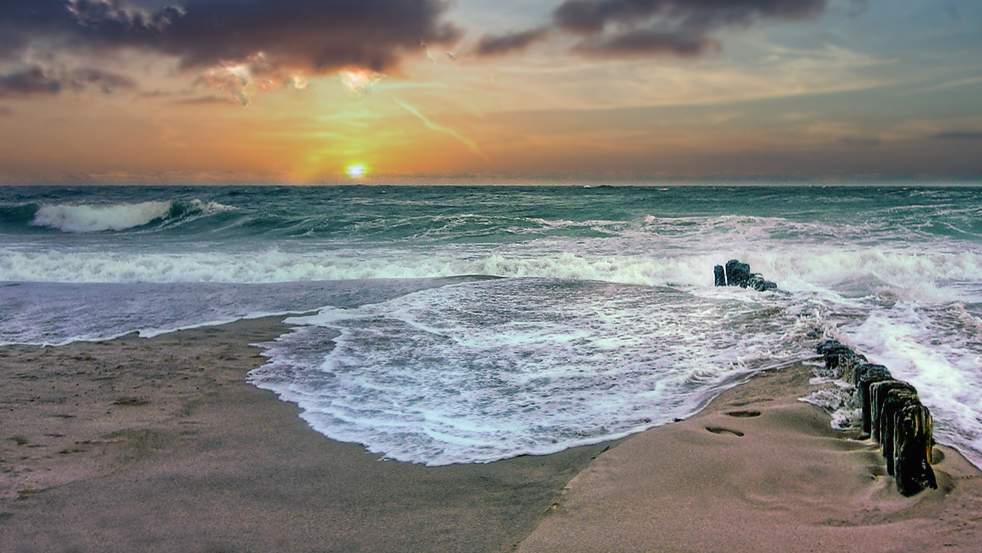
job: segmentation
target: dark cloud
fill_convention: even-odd
[[[727,26],[747,26],[761,19],[776,19],[795,20],[816,16],[825,9],[828,0],[565,0],[553,13],[554,22],[559,29],[586,37],[573,50],[587,55],[610,56],[665,54],[693,56],[720,49],[720,44],[710,36],[711,32]]]
[[[982,132],[966,131],[954,131],[950,132],[940,133],[930,136],[934,139],[947,140],[982,140]]]
[[[722,47],[711,33],[725,27],[747,26],[764,19],[800,20],[822,14],[829,0],[565,0],[552,13],[552,26],[558,31],[582,37],[572,50],[582,55],[608,57],[667,54],[681,56],[694,56],[718,50]],[[484,55],[498,54],[522,48],[545,37],[547,27],[496,37],[487,36],[478,44],[477,53]],[[852,0],[858,4],[864,4],[866,0]]]
[[[27,96],[43,94],[58,94],[62,89],[60,80],[48,78],[41,68],[34,67],[4,75],[0,76],[0,98],[19,96]]]
[[[64,90],[80,91],[94,89],[110,94],[115,88],[132,88],[135,84],[127,77],[95,69],[87,68],[68,70],[47,71],[39,66],[31,66],[0,76],[0,97],[21,97],[58,94]]]
[[[534,42],[544,39],[549,34],[549,29],[545,27],[542,27],[522,32],[514,32],[499,36],[492,35],[488,34],[481,38],[476,48],[476,54],[483,56],[490,56],[503,54],[518,50],[524,49]]]
[[[701,55],[707,51],[721,49],[721,45],[706,34],[675,31],[664,31],[647,29],[624,32],[610,36],[601,36],[583,41],[574,47],[574,51],[588,56],[617,57],[637,55],[671,54],[684,57]]]
[[[558,27],[571,31],[587,34],[601,32],[609,24],[634,26],[641,22],[656,20],[660,23],[674,24],[679,29],[704,30],[732,24],[749,24],[759,18],[799,19],[814,16],[822,12],[828,0],[567,0],[552,13]]]
[[[439,21],[448,5],[442,0],[187,0],[173,2],[124,0],[0,0],[0,57],[15,58],[27,50],[87,50],[100,53],[122,48],[136,48],[177,56],[184,68],[199,68],[243,60],[263,51],[272,68],[287,67],[306,71],[327,72],[350,65],[381,71],[396,67],[403,52],[412,50],[419,40],[448,43],[455,41],[461,33],[457,28]]]
[[[116,89],[127,89],[134,88],[135,84],[129,77],[96,69],[85,68],[68,71],[62,78],[63,83],[68,85],[72,89],[78,91],[89,89],[96,89],[107,94],[111,93]]]

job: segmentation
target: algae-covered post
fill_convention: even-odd
[[[725,272],[728,285],[733,286],[739,286],[745,288],[748,286],[751,274],[749,264],[743,263],[733,258],[725,264]]]
[[[714,278],[715,286],[739,286],[743,288],[750,287],[760,292],[777,289],[777,285],[773,282],[765,280],[759,273],[750,273],[750,265],[735,259],[727,261],[725,267],[718,265],[714,266]]]
[[[878,443],[883,443],[882,431],[883,423],[881,414],[883,405],[889,391],[896,389],[907,390],[916,393],[916,389],[909,383],[897,380],[886,380],[873,383],[870,388],[871,426],[870,432],[873,439]]]
[[[884,365],[870,364],[863,364],[858,367],[856,371],[856,383],[862,411],[862,431],[867,436],[871,435],[872,417],[870,387],[875,383],[894,379],[888,369]]]
[[[881,419],[884,423],[881,428],[882,443],[881,443],[883,455],[886,459],[887,473],[895,476],[894,465],[894,447],[896,427],[895,414],[906,407],[920,404],[917,394],[908,390],[898,390],[888,391],[882,407]]]
[[[721,265],[716,265],[714,268],[714,276],[715,286],[718,287],[727,286],[725,271],[724,267]]]
[[[928,409],[918,403],[907,405],[894,415],[893,468],[898,491],[905,496],[912,496],[927,488],[938,489],[937,480],[930,463],[932,456],[932,419]]]
[[[854,400],[860,404],[862,413],[862,431],[881,445],[887,468],[888,474],[894,476],[898,492],[907,497],[917,494],[927,488],[937,488],[937,481],[931,465],[933,440],[931,412],[920,403],[916,389],[911,384],[894,379],[886,366],[866,362],[866,358],[836,340],[824,340],[817,345],[816,352],[823,357],[825,368],[823,376],[845,380],[854,386]]]
[[[828,372],[827,376],[831,376],[854,384],[854,375],[856,368],[867,362],[866,357],[860,354],[855,353],[852,349],[835,340],[827,340],[819,344],[817,352],[822,355]]]

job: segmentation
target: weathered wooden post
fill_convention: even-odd
[[[831,346],[826,349],[823,355],[827,370],[834,374],[838,373],[837,369],[840,358],[855,354],[852,349],[842,344],[837,344]]]
[[[763,276],[757,273],[751,273],[749,264],[743,263],[736,259],[732,259],[727,262],[724,267],[719,265],[714,266],[714,280],[715,286],[739,286],[743,288],[751,287],[759,292],[763,292],[777,289],[777,284],[763,278]]]
[[[859,366],[867,363],[867,358],[860,354],[850,351],[839,353],[836,357],[833,364],[835,377],[850,382],[855,380],[855,373]]]
[[[827,349],[823,356],[827,375],[833,378],[840,378],[840,373],[838,369],[840,359],[852,354],[852,350],[846,346],[840,344]]]
[[[752,273],[748,282],[748,286],[759,292],[763,292],[777,289],[777,284],[767,280],[761,275],[757,273]]]
[[[883,422],[880,418],[884,400],[885,400],[888,392],[895,389],[907,390],[916,394],[916,389],[909,383],[897,380],[883,380],[885,381],[875,382],[870,386],[871,422],[870,434],[877,443],[883,443],[882,430]]]
[[[857,367],[853,374],[852,384],[858,388],[862,380],[866,377],[867,373],[874,372],[890,374],[884,365],[882,365],[871,363],[863,363]]]
[[[932,420],[928,408],[919,404],[909,404],[894,414],[893,464],[898,491],[907,498],[927,488],[938,489],[936,477],[930,463],[932,455]]]
[[[894,379],[886,366],[866,362],[866,358],[837,341],[829,339],[818,344],[816,352],[824,358],[827,375],[845,380],[855,386],[855,399],[860,402],[862,411],[862,431],[881,444],[889,475],[894,476],[899,492],[908,497],[914,495],[927,488],[937,488],[937,480],[931,465],[933,441],[931,416],[927,407],[921,405],[914,385]]]
[[[821,354],[826,365],[827,374],[834,378],[838,378],[852,382],[853,380],[853,372],[857,366],[867,361],[866,357],[856,353],[850,348],[834,340],[827,340],[819,345],[817,349],[817,353]]]
[[[750,276],[750,264],[742,263],[738,260],[734,259],[727,262],[725,266],[725,275],[728,286],[739,286],[745,288],[748,286]]]
[[[896,389],[887,392],[880,415],[882,440],[881,442],[883,455],[886,460],[888,475],[895,475],[894,466],[894,438],[896,430],[895,423],[895,414],[907,406],[920,404],[917,395],[909,390]]]
[[[824,356],[827,351],[833,348],[841,346],[846,347],[838,341],[833,339],[826,339],[819,343],[816,348],[816,352]]]
[[[861,405],[862,419],[862,430],[865,435],[870,435],[872,422],[870,390],[870,386],[874,383],[893,379],[889,371],[884,365],[868,364],[859,365],[856,371],[856,383]]]

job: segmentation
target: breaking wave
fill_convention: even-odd
[[[94,233],[110,231],[123,231],[147,226],[156,223],[170,222],[233,209],[215,202],[205,202],[198,200],[187,202],[173,201],[151,201],[136,203],[77,205],[60,204],[48,205],[29,205],[8,207],[4,210],[11,214],[13,219],[26,220],[25,215],[31,215],[30,219],[26,221],[29,226],[50,228],[66,233]]]

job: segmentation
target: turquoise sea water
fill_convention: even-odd
[[[0,343],[55,344],[112,337],[137,330],[145,335],[271,313],[291,313],[294,330],[266,347],[269,364],[252,374],[252,382],[302,406],[305,420],[328,437],[361,443],[394,459],[432,464],[488,461],[525,453],[545,453],[629,434],[692,414],[733,376],[812,355],[817,334],[838,338],[915,385],[936,419],[936,436],[982,464],[982,188],[905,187],[737,186],[641,187],[532,186],[162,187],[0,187]],[[713,266],[737,257],[780,286],[777,293],[713,287]]]

